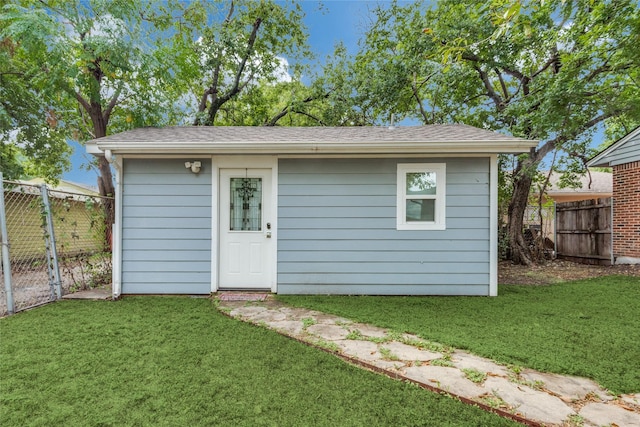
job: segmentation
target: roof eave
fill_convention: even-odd
[[[457,141],[416,143],[416,142],[353,143],[335,142],[330,143],[290,142],[226,142],[222,143],[198,142],[165,143],[161,142],[148,143],[134,142],[103,143],[97,142],[94,147],[87,146],[87,151],[91,154],[102,155],[107,149],[117,154],[293,154],[396,154],[400,153],[413,154],[479,153],[490,154],[502,153],[507,154],[516,154],[526,152],[537,145],[538,141],[522,140],[510,141]]]

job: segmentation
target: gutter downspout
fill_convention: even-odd
[[[494,297],[498,296],[498,207],[498,177],[499,171],[497,154],[492,154],[489,158],[489,190],[490,212],[489,216],[490,224],[489,251],[489,296]]]
[[[105,150],[105,159],[113,166],[116,171],[116,182],[114,199],[115,205],[115,215],[114,224],[112,224],[112,288],[112,296],[114,300],[120,298],[122,285],[121,281],[122,271],[121,265],[122,253],[122,245],[121,241],[122,229],[122,168],[121,159],[113,154],[111,150]]]

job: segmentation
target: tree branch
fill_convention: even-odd
[[[535,151],[534,161],[537,161],[543,158],[550,152],[563,143],[575,138],[587,130],[596,125],[611,117],[617,116],[625,110],[621,109],[615,109],[597,116],[586,122],[569,134],[562,134],[544,143],[539,149]]]
[[[111,99],[109,103],[103,112],[103,116],[105,124],[106,123],[108,123],[111,114],[113,109],[117,104],[121,93],[123,88],[124,88],[124,82],[120,81],[119,85]]]
[[[415,99],[417,103],[425,124],[429,122],[427,114],[425,110],[418,92],[417,81],[416,83],[417,77],[415,71],[411,83],[412,95]],[[423,83],[422,84],[426,83],[426,81]]]
[[[310,117],[320,123],[324,126],[324,123],[307,113],[302,111],[296,110],[291,109],[291,105],[287,105],[277,114],[265,123],[263,126],[275,126],[279,120],[287,115],[288,113],[293,112]],[[301,101],[303,103],[309,103],[318,99],[327,99],[330,95],[331,91],[316,97],[310,96]]]
[[[487,95],[492,99],[495,105],[499,111],[503,110],[505,108],[504,101],[500,96],[494,89],[488,77],[487,73],[482,70],[479,66],[474,64],[473,67],[478,73],[484,85],[484,86],[487,91]]]
[[[293,112],[298,114],[303,115],[312,119],[319,123],[320,125],[325,126],[327,125],[323,122],[323,121],[316,117],[308,113],[307,112],[294,110]]]
[[[223,50],[221,45],[219,45],[216,55],[216,67],[215,67],[211,86],[205,90],[201,98],[198,108],[198,113],[201,113],[205,111],[207,107],[207,100],[211,94],[212,98],[211,105],[217,103],[218,97],[218,89],[220,74],[222,63],[220,59]],[[231,0],[229,10],[222,26],[227,26],[231,20],[235,7],[235,2]],[[203,124],[201,117],[200,119],[197,115],[193,124],[196,125],[207,124],[206,120]]]
[[[74,90],[73,94],[76,99],[88,114],[91,110],[91,106],[89,102],[90,101],[85,100],[79,92],[75,91]]]
[[[247,47],[237,70],[232,88],[224,95],[216,100],[213,100],[209,107],[209,113],[206,125],[213,125],[216,113],[220,106],[222,105],[238,93],[240,92],[240,81],[248,60],[252,54],[258,31],[262,22],[262,18],[258,17],[253,24],[252,31],[247,42]]]
[[[494,72],[495,72],[499,80],[504,98],[509,100],[509,94],[505,83],[501,73],[500,72],[497,68],[494,68]]]
[[[552,55],[544,65],[537,71],[530,76],[532,80],[545,71],[551,66],[554,65],[554,74],[558,73],[561,65],[559,55],[556,47],[552,48]]]

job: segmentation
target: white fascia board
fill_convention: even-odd
[[[365,142],[354,143],[344,142],[228,142],[221,143],[203,142],[126,142],[98,144],[98,148],[102,150],[109,150],[122,154],[189,154],[193,153],[226,154],[374,154],[404,153],[409,154],[483,153],[488,154],[500,153],[509,154],[514,154],[526,152],[537,145],[537,141],[521,140],[490,142],[478,141],[453,141],[432,143],[400,142],[373,142],[369,143]]]
[[[87,154],[95,155],[98,156],[102,156],[104,155],[104,151],[99,148],[96,142],[86,142],[85,147]]]

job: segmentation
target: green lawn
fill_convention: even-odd
[[[424,338],[462,349],[506,363],[545,371],[589,377],[615,393],[640,392],[640,277],[612,276],[549,286],[500,286],[497,298],[471,297],[386,297],[364,296],[284,296],[277,297],[285,302],[343,316],[356,321],[370,323],[397,331],[414,333]]]
[[[506,426],[514,423],[451,399],[352,366],[333,356],[281,336],[272,331],[230,319],[217,312],[210,300],[179,297],[129,297],[117,302],[63,301],[0,320],[0,425],[5,426],[71,426],[112,425],[189,426],[193,425],[276,426]]]

